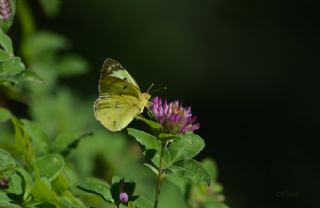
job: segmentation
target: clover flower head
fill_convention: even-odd
[[[122,203],[127,203],[128,201],[128,194],[125,192],[121,192],[119,196],[119,202]]]
[[[196,121],[196,116],[193,116],[191,112],[191,107],[182,107],[182,105],[179,101],[167,102],[167,100],[165,100],[159,97],[155,97],[152,99],[152,103],[150,107],[150,108],[154,116],[162,125],[166,133],[177,134],[179,133],[183,133],[196,130],[200,128],[200,124]]]

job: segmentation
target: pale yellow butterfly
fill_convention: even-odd
[[[109,58],[104,61],[101,71],[99,83],[99,98],[95,101],[94,106],[94,110],[96,119],[106,128],[111,131],[119,131],[126,127],[138,114],[142,113],[148,102],[151,97],[149,93],[141,93],[139,86],[126,69],[122,67],[120,63],[110,58]]]

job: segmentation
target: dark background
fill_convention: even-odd
[[[153,1],[143,0],[135,1],[107,0],[83,1],[69,0],[63,2],[60,14],[56,20],[40,19],[39,27],[57,31],[70,39],[72,50],[89,60],[91,70],[89,74],[61,81],[74,88],[85,97],[97,96],[97,85],[101,63],[107,57],[111,57],[121,62],[136,79],[144,92],[153,81],[156,89],[167,85],[168,90],[157,94],[170,99],[180,99],[187,105],[191,105],[201,124],[201,129],[196,132],[206,139],[206,147],[200,157],[210,156],[216,159],[220,172],[219,179],[225,187],[226,203],[233,208],[293,208],[316,207],[320,184],[320,169],[317,160],[320,116],[319,77],[319,25],[316,19],[318,8],[309,1],[302,1],[204,0],[171,0]]]

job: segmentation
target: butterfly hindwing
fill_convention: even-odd
[[[123,96],[115,95],[110,95],[106,97],[100,97],[95,103],[95,115],[98,121],[104,126],[108,129],[112,131],[118,131],[122,129],[128,125],[132,121],[134,117],[142,111],[145,105],[137,100],[135,97],[128,95],[121,95]]]

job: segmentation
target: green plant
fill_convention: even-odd
[[[170,207],[215,208],[226,207],[223,202],[222,187],[217,181],[217,170],[213,161],[209,159],[199,162],[193,159],[204,147],[204,140],[199,136],[191,132],[199,126],[189,119],[192,128],[181,131],[181,123],[165,123],[151,106],[149,110],[148,118],[137,117],[152,128],[150,133],[128,127],[128,133],[138,141],[139,145],[131,141],[123,134],[107,132],[95,121],[92,110],[93,98],[82,97],[74,92],[70,87],[59,82],[61,78],[67,79],[87,72],[89,67],[86,61],[79,56],[69,52],[70,42],[64,37],[51,31],[39,30],[29,5],[26,0],[1,0],[0,5],[0,17],[0,105],[0,207],[7,208],[25,207],[29,208],[100,207],[158,207]],[[37,0],[49,18],[57,15],[60,0],[47,1]],[[15,17],[20,24],[21,37],[12,40],[7,33]],[[10,104],[16,103],[24,108],[23,112]],[[154,97],[153,106],[160,105]],[[160,186],[163,191],[159,202]],[[186,112],[187,108],[179,111]],[[155,195],[153,190],[157,190]]]

